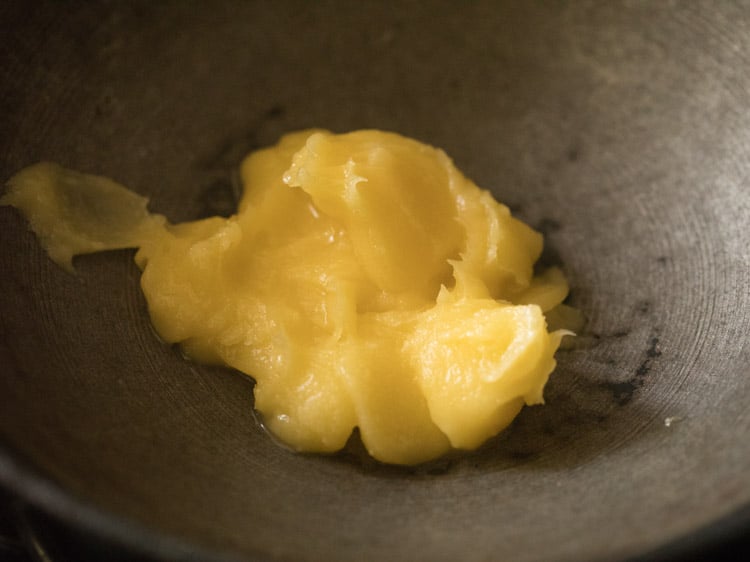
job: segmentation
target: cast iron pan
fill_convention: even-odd
[[[130,250],[79,258],[72,276],[50,262],[16,211],[1,208],[0,478],[25,498],[79,528],[167,558],[275,560],[598,560],[654,555],[750,520],[750,350],[750,236],[750,6],[741,3],[591,2],[496,3],[196,2],[2,3],[0,176],[5,180],[24,166],[43,159],[108,176],[152,198],[151,208],[176,221],[231,211],[236,198],[234,172],[243,155],[291,130],[319,125],[339,132],[366,127],[394,130],[444,148],[461,169],[547,235],[546,263],[561,263],[573,284],[570,302],[584,312],[588,324],[573,349],[559,353],[559,367],[546,390],[547,406],[526,409],[512,428],[474,454],[411,469],[382,467],[361,457],[356,445],[334,457],[295,455],[275,444],[253,420],[251,380],[234,372],[192,364],[153,336]]]

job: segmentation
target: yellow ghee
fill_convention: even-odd
[[[77,173],[46,162],[29,167],[12,178],[0,203],[21,209],[52,259],[70,270],[74,254],[137,246],[136,262],[142,270],[141,282],[154,327],[165,341],[179,344],[194,360],[231,366],[255,378],[255,405],[269,431],[297,451],[332,452],[343,448],[356,426],[371,456],[386,463],[413,464],[433,459],[452,449],[474,449],[506,427],[525,404],[541,404],[544,386],[555,365],[554,354],[566,330],[548,331],[544,313],[557,308],[568,293],[567,281],[557,268],[534,278],[532,268],[542,249],[542,236],[510,215],[509,209],[461,174],[443,151],[393,133],[369,130],[337,135],[325,131],[309,130],[285,135],[276,146],[251,153],[241,165],[244,192],[236,215],[175,224],[147,211],[147,200],[105,178]]]

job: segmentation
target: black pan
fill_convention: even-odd
[[[253,420],[251,379],[229,371],[192,364],[156,339],[151,329],[130,250],[76,259],[76,276],[50,262],[15,209],[0,208],[2,259],[0,282],[0,479],[24,498],[81,529],[165,557],[266,560],[595,560],[661,555],[748,523],[750,499],[750,234],[750,4],[739,2],[258,2],[20,2],[5,2],[0,9],[0,177],[42,159],[110,177],[151,198],[151,208],[176,221],[231,211],[236,200],[235,170],[244,154],[298,128],[318,126],[341,132],[366,127],[393,130],[446,149],[463,171],[546,234],[545,262],[562,264],[573,285],[570,300],[588,319],[574,348],[558,353],[559,367],[546,389],[547,406],[527,408],[510,429],[475,453],[410,469],[377,466],[352,449],[334,457],[295,455],[275,444]]]

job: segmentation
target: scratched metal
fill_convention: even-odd
[[[571,301],[588,319],[573,348],[558,353],[559,367],[548,386],[545,406],[526,409],[510,429],[478,451],[409,470],[379,466],[363,457],[355,439],[345,453],[331,457],[294,455],[273,443],[252,418],[252,380],[232,372],[192,364],[158,341],[151,329],[130,251],[79,258],[75,277],[51,264],[15,210],[0,208],[0,479],[41,508],[105,538],[172,559],[184,556],[220,560],[606,560],[674,555],[750,519],[750,352],[747,345],[750,316],[750,4],[739,2],[438,2],[397,4],[369,2],[112,2],[6,2],[0,9],[0,180],[37,160],[52,160],[77,169],[107,175],[151,198],[151,208],[176,221],[232,212],[237,195],[236,166],[247,151],[274,142],[283,132],[316,125],[339,131],[368,127],[394,130],[444,148],[467,174],[546,234],[545,263],[561,263],[572,283]]]

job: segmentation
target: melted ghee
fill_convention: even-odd
[[[474,449],[506,427],[525,404],[541,404],[544,386],[555,365],[554,354],[566,330],[548,331],[544,312],[558,316],[569,286],[558,268],[533,277],[533,265],[542,250],[542,236],[511,216],[509,210],[461,174],[442,151],[392,133],[370,130],[338,135],[316,130],[286,134],[276,146],[252,153],[242,163],[243,196],[236,214],[174,225],[146,210],[147,200],[105,178],[81,174],[46,162],[32,166],[13,177],[0,203],[21,209],[52,259],[70,270],[74,254],[137,246],[136,262],[142,270],[141,284],[155,328],[164,340],[178,344],[196,361],[229,365],[255,378],[255,404],[270,432],[297,451],[330,452],[342,449],[356,426],[371,456],[387,463],[414,464],[435,458],[452,449]]]

